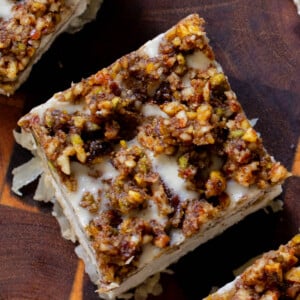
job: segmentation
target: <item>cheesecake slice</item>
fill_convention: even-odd
[[[85,23],[95,18],[97,12],[101,4],[102,0],[45,0],[41,1],[27,0],[1,0],[0,9],[0,28],[1,32],[0,43],[0,94],[9,95],[13,94],[28,77],[33,65],[51,45],[57,36],[61,33],[65,31],[73,32],[80,29]]]
[[[299,299],[300,295],[300,234],[296,234],[287,244],[281,246],[276,250],[272,250],[266,253],[265,253],[247,268],[231,282],[210,295],[203,300],[255,299],[269,300],[284,299]]]
[[[289,175],[288,171],[265,150],[262,139],[253,127],[254,123],[247,118],[221,67],[217,62],[204,30],[204,20],[195,14],[188,16],[165,33],[161,34],[135,51],[119,59],[110,66],[56,94],[45,103],[33,109],[18,122],[22,132],[16,135],[18,141],[35,153],[35,169],[43,173],[37,198],[42,199],[44,190],[48,193],[45,197],[50,201],[49,190],[54,190],[55,214],[63,228],[63,236],[80,242],[76,252],[85,261],[86,269],[97,288],[101,298],[112,299],[144,282],[150,276],[162,271],[181,257],[257,210],[268,205],[282,191],[281,184]],[[21,186],[19,173],[23,170],[14,170],[15,176],[14,191],[18,193]]]

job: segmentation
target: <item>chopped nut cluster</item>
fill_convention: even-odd
[[[101,202],[101,197],[100,197],[96,199],[95,198],[90,192],[85,192],[80,203],[81,206],[88,209],[90,213],[95,213],[98,211],[99,207],[99,202]]]
[[[131,210],[144,206],[149,199],[155,199],[160,209],[160,213],[166,215],[170,213],[172,209],[167,207],[168,205],[168,200],[164,197],[156,197],[154,193],[156,192],[155,188],[159,189],[161,184],[159,180],[159,175],[152,171],[152,167],[150,161],[141,147],[135,146],[128,148],[123,144],[122,150],[118,151],[113,159],[113,164],[120,173],[111,185],[111,192],[108,196],[111,201],[112,207],[123,214],[128,214]]]
[[[54,31],[57,25],[61,20],[61,16],[66,8],[65,0],[45,0],[41,1],[29,0],[18,1],[14,0],[14,5],[12,9],[12,17],[7,19],[0,19],[0,29],[1,33],[0,40],[0,88],[7,92],[9,94],[14,91],[14,86],[18,79],[19,74],[26,68],[33,58],[39,47],[43,36],[47,35]]]
[[[234,286],[223,293],[216,293],[209,296],[204,300],[226,300],[233,299],[237,300],[252,299],[258,299],[262,300],[269,299],[273,300],[286,299],[299,299],[300,295],[300,235],[298,234],[285,245],[280,246],[278,250],[269,252],[265,254],[252,265],[246,269],[236,281],[235,280]]]
[[[109,182],[110,187],[105,196],[110,200],[106,210],[97,212],[97,204],[101,201],[85,194],[80,204],[93,212],[94,216],[86,230],[92,240],[103,275],[102,283],[121,282],[123,277],[136,268],[143,245],[150,244],[163,249],[170,245],[170,234],[173,229],[180,229],[186,237],[196,234],[204,223],[220,214],[231,203],[226,191],[227,181],[231,179],[246,187],[254,184],[261,188],[266,188],[281,182],[288,176],[287,170],[268,155],[263,146],[262,141],[247,119],[225,76],[215,62],[212,50],[209,46],[203,28],[204,21],[194,14],[182,21],[165,34],[161,42],[156,56],[150,58],[144,48],[123,57],[109,67],[74,85],[69,89],[54,96],[54,100],[61,104],[81,107],[78,111],[48,108],[43,116],[33,113],[24,117],[18,124],[24,128],[32,130],[52,166],[61,177],[68,188],[76,191],[76,181],[73,176],[71,166],[72,160],[90,166],[100,163],[106,156],[119,174]],[[197,196],[182,200],[168,188],[168,182],[164,182],[152,164],[149,153],[155,157],[162,155],[175,158],[179,176],[186,184],[186,189]],[[166,221],[160,223],[155,219],[147,220],[140,216],[139,212],[150,209],[153,202],[158,209],[158,217]],[[143,109],[149,105],[156,107],[160,111],[147,115]],[[195,67],[195,57],[204,62]]]
[[[94,218],[90,225],[88,226],[87,231],[92,238],[92,245],[96,251],[99,265],[102,272],[102,278],[103,284],[107,284],[111,282],[121,283],[124,276],[137,267],[139,254],[142,252],[142,247],[147,244],[152,242],[156,247],[163,248],[168,245],[170,238],[165,232],[164,228],[156,221],[152,220],[149,222],[137,217],[130,217],[122,220],[121,215],[115,210],[109,210]]]

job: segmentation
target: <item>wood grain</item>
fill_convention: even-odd
[[[83,261],[79,259],[78,262],[74,280],[73,283],[71,293],[69,299],[72,300],[81,300],[83,296],[83,289],[84,271],[85,273],[84,265]]]
[[[292,174],[295,176],[300,176],[300,140],[299,138],[298,144],[296,148],[296,149],[293,165],[292,170]]]
[[[284,185],[281,198],[284,202],[284,210],[276,214],[256,213],[182,259],[172,267],[173,275],[162,274],[163,294],[157,297],[150,296],[149,299],[167,299],[182,300],[200,299],[208,294],[212,286],[220,286],[233,278],[232,270],[259,253],[277,247],[297,232],[300,225],[300,203],[299,199],[300,175],[300,20],[292,0],[253,0],[249,9],[249,1],[243,0],[171,0],[106,0],[96,20],[74,35],[62,35],[35,66],[28,80],[12,98],[0,97],[0,299],[52,299],[89,300],[98,299],[94,286],[84,272],[83,263],[75,257],[73,244],[62,239],[57,222],[51,215],[51,204],[36,203],[32,199],[35,183],[23,190],[24,197],[19,197],[11,193],[11,170],[30,157],[27,151],[14,144],[12,133],[18,118],[32,107],[45,101],[56,92],[108,65],[122,55],[136,49],[149,39],[164,31],[188,14],[197,13],[206,20],[206,30],[217,57],[249,118],[258,118],[257,129],[261,132],[267,150],[289,168],[293,174]]]
[[[0,153],[0,178],[4,178],[8,167],[14,144],[12,132],[16,125],[17,120],[19,119],[22,113],[23,104],[24,102],[22,98],[15,97],[15,98],[8,100],[6,97],[0,96],[0,101],[1,125]],[[3,187],[1,184],[0,191],[1,191]],[[3,185],[3,179],[2,182]]]

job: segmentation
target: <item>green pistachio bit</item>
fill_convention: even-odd
[[[74,146],[83,145],[83,141],[80,136],[79,134],[72,134],[71,137],[71,142]]]
[[[73,119],[74,125],[79,128],[81,128],[84,124],[85,122],[84,117],[80,116],[74,116],[72,117]]]
[[[101,128],[98,124],[91,122],[87,122],[86,125],[88,131],[96,131],[101,129]]]
[[[142,157],[139,161],[139,169],[142,173],[146,173],[148,170],[147,162],[147,158],[146,157]]]
[[[26,45],[23,43],[18,43],[18,49],[22,51],[26,49]]]
[[[224,96],[224,92],[229,90],[230,88],[230,87],[224,74],[222,73],[217,73],[210,78],[210,84],[214,95],[220,96]]]
[[[93,95],[94,93],[95,95],[101,93],[103,91],[103,87],[102,86],[98,86],[100,87],[96,87],[93,91]]]
[[[48,161],[47,163],[50,169],[53,171],[55,170],[55,166],[54,165],[51,161]]]
[[[224,115],[225,112],[223,111],[225,110],[219,107],[217,107],[216,112],[217,115],[220,116]]]
[[[222,84],[227,83],[225,76],[223,73],[218,73],[214,75],[210,78],[210,84],[214,87],[221,85],[224,85]]]
[[[114,97],[112,100],[113,108],[116,108],[121,99],[118,97]]]
[[[53,121],[51,115],[47,114],[46,113],[45,119],[45,123],[47,127],[51,128],[53,125]]]
[[[187,168],[188,164],[188,159],[187,157],[183,155],[183,157],[182,155],[179,159],[179,167],[183,169]]]
[[[244,132],[244,131],[240,129],[237,129],[230,132],[230,137],[233,138],[239,138],[239,137],[243,136]]]

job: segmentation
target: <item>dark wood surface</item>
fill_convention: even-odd
[[[80,32],[73,35],[64,34],[58,38],[51,48],[35,66],[29,79],[12,98],[0,97],[0,299],[56,299],[85,300],[96,299],[95,287],[84,273],[83,263],[74,255],[74,244],[62,239],[57,222],[51,215],[51,205],[36,202],[32,200],[35,183],[24,189],[22,198],[11,193],[11,170],[30,157],[26,151],[14,143],[12,133],[18,118],[32,107],[47,100],[53,93],[68,87],[72,81],[76,82],[111,63],[120,56],[134,50],[148,40],[165,30],[190,13],[197,13],[206,20],[206,30],[216,54],[217,59],[222,65],[249,118],[259,117],[257,125],[269,152],[283,162],[294,175],[286,181],[281,198],[284,202],[284,211],[274,214],[261,211],[252,215],[220,236],[195,250],[171,267],[175,274],[162,276],[164,294],[148,299],[199,299],[208,294],[212,286],[220,286],[233,278],[232,271],[252,257],[285,242],[300,229],[300,143],[300,20],[292,0],[193,0],[189,1],[177,0],[105,0],[96,21],[89,24]]]

